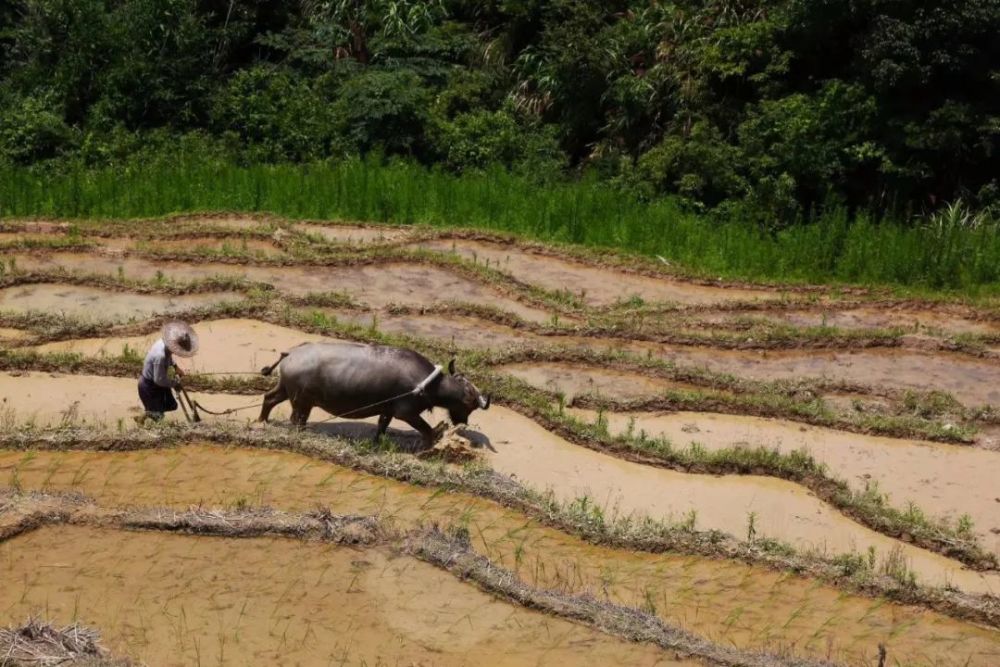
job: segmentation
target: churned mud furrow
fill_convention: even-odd
[[[612,434],[632,433],[667,438],[676,449],[696,445],[711,451],[732,448],[763,448],[783,452],[804,451],[825,466],[834,477],[843,479],[857,490],[872,488],[889,495],[889,500],[894,506],[905,507],[910,502],[933,515],[957,521],[966,513],[972,521],[972,529],[985,548],[1000,554],[1000,506],[996,484],[1000,453],[974,448],[922,441],[862,435],[782,420],[746,416],[691,412],[621,414],[569,408],[570,413],[588,423],[595,423],[600,417]]]
[[[432,662],[439,665],[606,664],[618,661],[639,665],[694,665],[698,662],[670,659],[658,647],[625,642],[573,623],[499,601],[431,565],[377,548],[359,551],[330,545],[273,538],[240,539],[191,537],[173,534],[127,532],[72,526],[45,528],[0,545],[0,566],[5,580],[18,583],[0,590],[0,604],[13,618],[44,610],[47,617],[66,623],[77,617],[102,630],[105,643],[115,651],[158,665],[293,663],[312,662],[318,655],[352,664],[391,664]]]
[[[991,665],[1000,655],[1000,632],[961,622],[928,611],[850,595],[811,580],[730,561],[694,557],[633,553],[590,545],[478,498],[454,493],[442,493],[352,471],[296,454],[263,450],[193,445],[175,449],[122,452],[0,452],[0,486],[15,476],[24,490],[82,491],[102,505],[164,506],[183,510],[191,506],[264,504],[290,511],[307,511],[321,505],[338,514],[377,515],[401,529],[432,522],[457,523],[467,526],[474,550],[516,573],[526,584],[571,594],[590,593],[603,600],[654,610],[662,620],[719,643],[745,649],[769,649],[857,664],[873,660],[878,642],[886,642],[891,656],[902,664],[946,664],[959,655],[971,665]],[[175,569],[207,581],[187,558]],[[64,540],[62,549],[48,557],[56,563],[71,542]],[[298,561],[274,558],[276,566]],[[84,561],[99,568],[99,558]]]
[[[668,278],[654,278],[590,266],[586,264],[535,253],[507,245],[477,241],[447,239],[420,243],[411,247],[446,253],[455,253],[469,260],[489,265],[522,281],[550,290],[581,296],[586,303],[596,306],[604,306],[628,301],[637,297],[647,302],[675,302],[683,304],[700,304],[780,298],[780,293],[775,291],[706,286]]]
[[[160,278],[179,280],[194,280],[220,276],[266,283],[283,293],[294,295],[333,291],[344,292],[360,302],[379,308],[395,303],[410,306],[424,306],[451,301],[469,302],[493,306],[529,321],[546,322],[552,318],[549,313],[500,294],[492,289],[440,268],[418,264],[397,263],[345,267],[325,266],[259,266],[238,264],[174,262],[96,254],[59,252],[40,255],[22,255],[15,258],[18,267],[25,270],[63,270],[73,273],[123,276],[127,278],[149,280]]]
[[[62,314],[86,321],[116,322],[147,318],[157,314],[167,314],[215,304],[239,301],[245,297],[235,292],[202,293],[178,296],[143,294],[106,290],[92,287],[51,283],[40,283],[4,288],[0,288],[0,312],[26,313],[35,312],[56,315]]]
[[[684,473],[627,461],[569,443],[516,412],[497,406],[486,412],[476,412],[464,438],[495,469],[533,488],[552,491],[558,499],[569,501],[582,497],[608,515],[645,517],[680,522],[694,518],[696,528],[718,530],[738,538],[747,536],[752,520],[756,536],[779,539],[799,549],[831,555],[848,552],[866,552],[870,547],[883,557],[898,549],[921,581],[937,586],[950,584],[970,593],[1000,593],[1000,574],[971,572],[957,562],[874,532],[847,517],[792,482],[760,476],[716,476]],[[36,373],[15,377],[0,373],[0,391],[10,395],[0,406],[8,423],[32,421],[37,424],[70,425],[74,423],[102,424],[123,429],[136,427],[129,417],[139,412],[133,379],[74,376],[52,377]],[[367,439],[374,435],[374,424],[338,420],[320,425],[322,433]],[[214,411],[257,404],[258,396],[197,395],[197,399]],[[394,437],[408,446],[414,446],[415,433],[401,423],[394,423]],[[242,422],[256,417],[255,407],[232,415],[230,421]],[[326,420],[327,414],[315,410],[312,422]],[[88,395],[101,397],[99,401],[81,401],[84,388]],[[171,419],[183,419],[178,412]],[[281,411],[274,418],[284,419]]]

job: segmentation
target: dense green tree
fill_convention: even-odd
[[[691,206],[775,227],[794,222],[828,201],[883,213],[932,209],[959,198],[978,206],[1000,205],[1000,3],[995,0],[778,0],[675,0],[671,2],[628,0],[297,0],[5,0],[0,6],[0,161],[22,164],[120,160],[132,152],[173,145],[163,137],[184,136],[184,145],[246,161],[314,161],[367,152],[406,156],[454,170],[481,169],[495,164],[548,177],[590,170],[644,197],[678,195]]]

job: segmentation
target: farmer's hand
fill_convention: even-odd
[[[184,377],[186,373],[182,370],[180,366],[175,365],[174,367],[176,375],[180,378]]]

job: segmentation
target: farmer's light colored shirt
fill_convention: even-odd
[[[172,356],[161,337],[150,349],[145,358],[141,376],[161,387],[170,388],[172,385],[168,375],[168,370],[172,364]]]

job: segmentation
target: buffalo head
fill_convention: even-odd
[[[485,396],[462,374],[457,372],[454,358],[449,361],[448,371],[451,382],[457,390],[457,400],[450,401],[448,407],[449,417],[453,424],[467,424],[469,416],[476,408],[485,410],[489,408],[491,403],[491,396]]]

